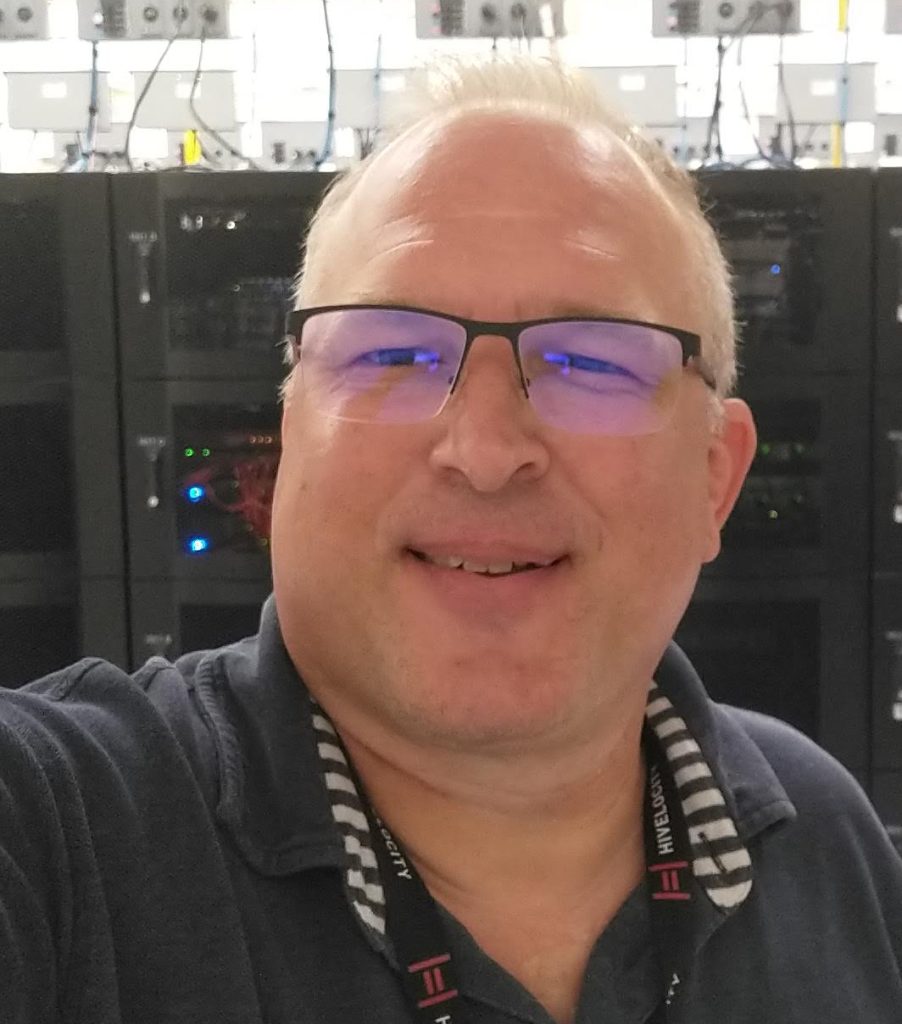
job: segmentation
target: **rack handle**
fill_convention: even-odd
[[[897,323],[902,323],[902,227],[894,226],[889,229],[889,235],[895,241],[897,250],[896,259],[896,319]]]
[[[135,248],[137,265],[137,300],[140,305],[149,305],[153,300],[151,285],[151,262],[154,248],[158,240],[157,232],[153,231],[145,232],[136,231],[129,233],[129,240]]]
[[[902,430],[893,430],[888,433],[887,437],[894,449],[892,495],[892,504],[891,513],[893,524],[902,527]]]
[[[144,455],[146,460],[146,493],[145,504],[148,509],[153,510],[158,508],[161,502],[162,482],[162,454],[167,445],[167,440],[166,436],[150,435],[138,435],[137,440],[137,445]]]
[[[145,647],[151,656],[166,656],[173,641],[172,635],[167,633],[148,633],[143,635],[142,640]]]
[[[894,722],[902,724],[902,631],[890,631],[885,634],[885,638],[889,642],[892,652],[891,656],[892,660],[890,669],[891,717]]]

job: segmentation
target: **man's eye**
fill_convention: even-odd
[[[544,352],[544,361],[558,368],[565,377],[573,371],[580,371],[598,375],[611,375],[627,377],[635,379],[635,374],[618,364],[602,359],[576,353],[556,352]]]
[[[435,365],[441,360],[437,352],[413,348],[384,348],[369,351],[361,354],[354,361],[359,365],[386,366],[408,366],[425,365],[430,367]]]

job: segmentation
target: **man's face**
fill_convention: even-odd
[[[566,743],[593,732],[624,700],[640,708],[652,673],[690,598],[701,564],[717,554],[720,530],[753,451],[753,427],[742,403],[728,403],[725,440],[712,435],[705,384],[690,370],[683,371],[676,413],[665,430],[639,438],[574,435],[542,423],[519,387],[511,347],[505,339],[481,337],[473,345],[460,386],[438,417],[416,425],[364,424],[327,419],[297,373],[284,411],[282,460],[273,508],[273,568],[278,615],[290,655],[315,694],[340,719],[451,747],[496,749]],[[508,321],[590,311],[704,332],[695,263],[676,215],[619,143],[600,132],[588,135],[542,122],[495,114],[425,128],[397,142],[375,160],[347,204],[320,260],[329,270],[317,279],[315,304],[367,302],[413,305],[481,320]],[[478,565],[556,560],[551,567],[494,578],[436,564],[431,561],[457,557]]]

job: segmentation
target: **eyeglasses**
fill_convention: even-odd
[[[711,389],[716,385],[700,357],[701,341],[699,335],[671,327],[624,319],[573,317],[515,322],[476,321],[405,306],[371,305],[338,305],[299,309],[287,315],[287,341],[294,346],[303,384],[327,417],[355,422],[403,424],[425,421],[439,414],[459,384],[468,353],[477,336],[505,337],[512,346],[520,384],[539,417],[551,426],[577,433],[627,436],[654,433],[666,426],[676,405],[684,367],[692,365]]]

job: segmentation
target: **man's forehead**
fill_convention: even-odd
[[[520,114],[479,112],[420,126],[377,155],[370,173],[361,183],[363,191],[383,191],[393,206],[406,208],[457,199],[464,209],[524,215],[524,194],[550,201],[566,197],[570,190],[643,179],[625,145],[605,128],[578,128]]]
[[[463,227],[487,220],[509,226],[551,223],[590,234],[593,220],[604,218],[606,209],[620,221],[625,208],[632,207],[636,215],[647,215],[650,202],[669,220],[669,205],[645,168],[623,142],[603,127],[575,128],[532,116],[481,112],[418,126],[377,154],[334,222],[337,233],[360,241],[366,232],[378,235],[380,248],[415,240],[419,224],[440,222],[453,232],[455,222]]]
[[[538,286],[529,268],[547,264],[553,252],[582,271],[572,281],[574,292],[592,287],[586,276],[600,274],[623,299],[615,315],[637,316],[637,290],[645,277],[672,273],[683,261],[673,258],[685,241],[679,220],[622,142],[605,132],[587,132],[530,118],[494,114],[423,125],[380,152],[333,222],[312,283],[310,302],[376,301],[423,306],[426,295],[446,290],[448,269],[454,267],[455,284],[462,289],[475,273],[489,274],[492,280],[511,282],[513,252],[517,254],[517,281],[532,295]],[[523,318],[569,314],[530,302]],[[404,281],[411,295],[389,294],[380,286]],[[548,290],[556,291],[553,281],[545,280]],[[614,311],[598,307],[596,316]],[[537,290],[550,299],[544,286]]]

